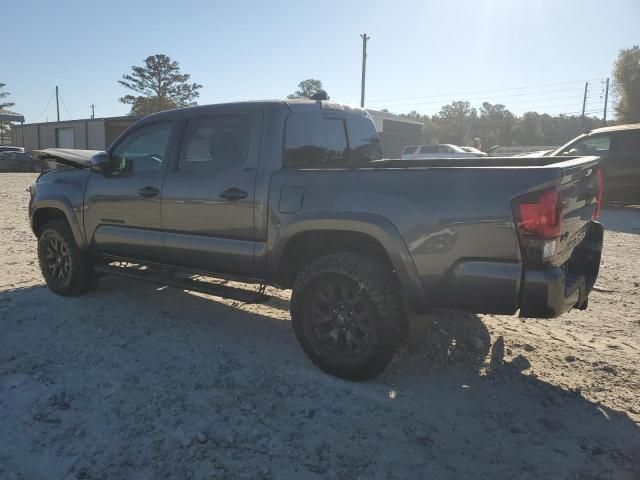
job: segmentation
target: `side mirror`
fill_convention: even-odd
[[[90,168],[94,171],[100,173],[105,173],[109,171],[112,165],[111,156],[105,152],[101,152],[91,157],[90,162]]]

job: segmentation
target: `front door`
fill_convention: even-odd
[[[162,203],[162,220],[165,233],[165,250],[168,262],[180,266],[216,273],[241,276],[260,277],[253,264],[256,239],[254,219],[255,185],[258,164],[261,116],[258,112],[215,114],[190,118],[186,123],[177,164],[167,175],[164,185]]]
[[[134,259],[153,261],[162,261],[163,236],[160,210],[162,187],[168,164],[170,148],[170,142],[174,121],[165,121],[160,123],[148,124],[132,131],[120,140],[110,151],[112,166],[104,173],[92,172],[85,195],[85,233],[93,250],[99,253]]]

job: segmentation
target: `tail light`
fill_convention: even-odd
[[[602,206],[603,192],[603,172],[601,168],[599,168],[596,173],[598,193],[597,194],[597,201],[595,210],[593,216],[593,220],[598,220],[600,216]]]
[[[546,262],[552,259],[558,252],[558,243],[562,230],[562,221],[563,217],[561,197],[558,187],[533,193],[516,198],[513,203],[514,214],[523,252],[528,260]]]
[[[552,238],[559,236],[561,232],[562,214],[562,207],[558,188],[553,188],[531,196],[523,197],[517,201],[518,215],[517,214],[518,227],[521,233],[534,236],[545,239]]]

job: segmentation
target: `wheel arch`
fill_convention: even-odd
[[[48,222],[52,220],[65,220],[78,246],[82,249],[86,249],[86,242],[71,205],[65,198],[48,198],[38,200],[36,204],[31,207],[30,220],[32,231],[37,237],[41,233],[42,227]]]
[[[385,218],[373,214],[347,213],[339,215],[316,215],[300,218],[280,229],[278,239],[274,243],[269,259],[269,275],[276,285],[288,288],[292,285],[298,272],[308,263],[318,257],[339,251],[350,251],[368,254],[388,264],[394,272],[404,298],[414,311],[426,311],[429,306],[414,264],[402,237],[393,224]]]

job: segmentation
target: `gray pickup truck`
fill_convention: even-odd
[[[127,129],[106,152],[52,149],[36,152],[42,159],[55,160],[60,167],[40,176],[30,189],[30,222],[38,241],[38,260],[49,288],[61,295],[80,295],[94,286],[98,275],[119,275],[246,301],[265,301],[264,285],[292,289],[291,312],[295,334],[311,360],[326,372],[355,381],[370,378],[383,371],[403,341],[415,346],[426,326],[426,314],[434,308],[457,308],[479,313],[518,314],[527,317],[556,317],[572,308],[585,309],[598,273],[604,229],[597,221],[602,194],[597,157],[449,159],[406,161],[381,159],[379,141],[372,121],[365,111],[320,100],[234,103],[173,110],[146,117]],[[256,284],[255,290],[237,288],[215,280],[221,278]]]

